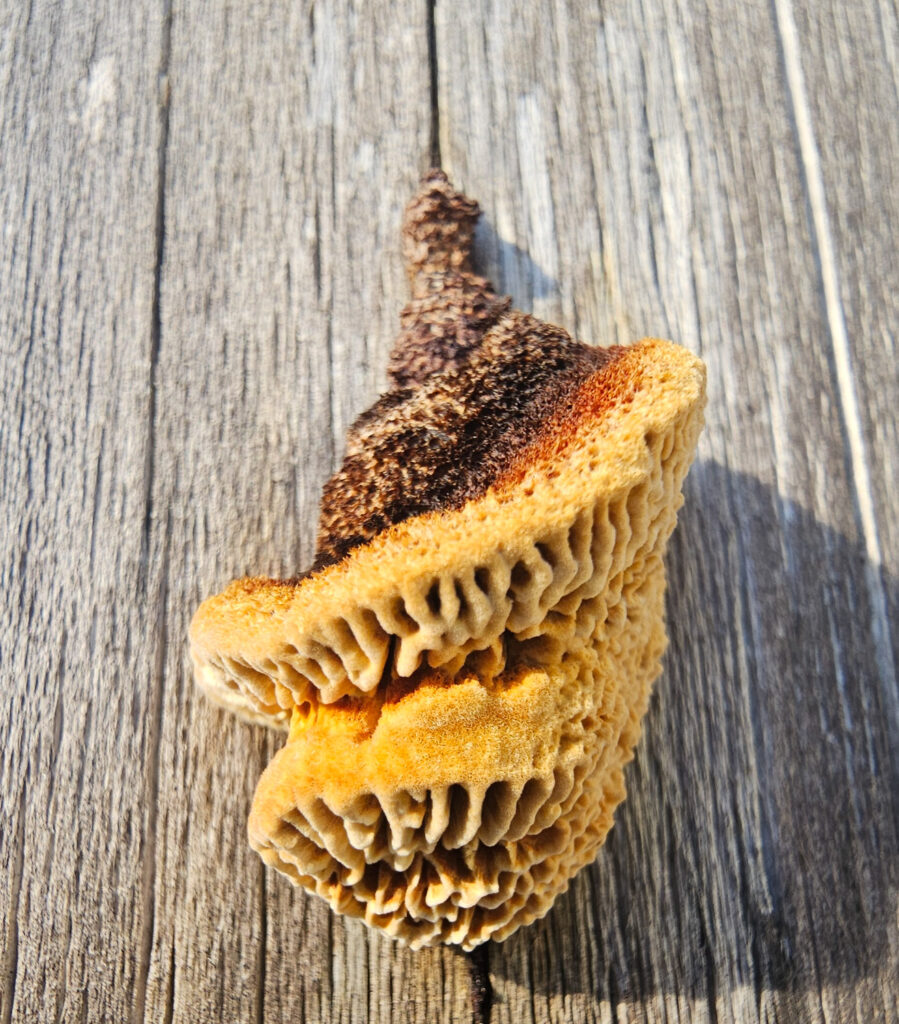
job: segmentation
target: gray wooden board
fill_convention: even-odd
[[[363,1021],[884,1020],[899,1017],[896,612],[899,602],[896,322],[897,15],[891,4],[677,2],[467,5],[317,3],[236,5],[4,5],[0,17],[0,212],[0,437],[3,702],[0,706],[0,1020]],[[212,709],[192,689],[184,636],[196,602],[237,574],[294,572],[311,558],[319,486],[340,458],[344,428],[379,391],[405,290],[397,234],[402,207],[427,161],[432,128],[428,23],[433,12],[442,163],[486,211],[477,242],[482,266],[518,305],[599,343],[666,334],[702,354],[710,368],[707,425],[669,557],[669,652],[612,836],[547,918],[473,961],[449,949],[409,953],[268,874],[245,844],[245,821],[257,777],[282,740]],[[489,991],[471,996],[486,965]]]
[[[162,638],[147,624],[163,593],[160,577],[147,571],[145,517],[151,444],[150,395],[159,131],[158,77],[163,39],[162,11],[96,4],[83,13],[64,6],[5,5],[0,28],[3,244],[0,253],[0,345],[2,404],[0,571],[4,598],[0,634],[3,679],[0,730],[2,741],[2,859],[0,1020],[127,1019],[141,971],[141,934],[146,922],[142,893],[149,824],[159,804],[147,787],[160,689],[153,672]]]
[[[795,12],[796,39],[804,41],[794,61],[803,74],[795,86],[807,108],[800,142],[817,236],[824,236],[820,271],[830,333],[835,341],[834,371],[840,386],[840,404],[846,433],[860,529],[869,567],[869,585],[878,625],[877,648],[881,685],[896,690],[895,664],[899,664],[899,631],[892,624],[899,620],[895,589],[870,570],[879,565],[894,578],[899,572],[899,526],[895,501],[899,490],[899,425],[895,399],[899,386],[899,259],[895,240],[896,212],[899,207],[899,134],[894,124],[899,92],[899,11],[895,4],[826,5],[814,20],[803,9]]]
[[[468,972],[451,951],[432,951],[421,960],[357,924],[334,919],[326,907],[266,873],[246,843],[245,824],[254,783],[284,739],[234,722],[196,696],[186,669],[184,637],[192,610],[204,596],[246,572],[289,575],[310,562],[320,487],[341,456],[345,429],[383,384],[388,344],[406,293],[397,229],[404,204],[421,173],[430,131],[426,12],[422,5],[258,5],[251,8],[186,11],[172,23],[171,86],[157,402],[155,524],[173,588],[171,642],[162,676],[167,698],[159,792],[178,794],[156,840],[157,915],[147,1016],[158,1020],[170,999],[175,1020],[375,1020],[375,1007],[395,1006],[397,1020],[451,1019],[468,1000]]]
[[[534,308],[550,317],[582,318],[576,329],[595,342],[662,332],[701,352],[709,365],[709,419],[671,555],[669,606],[672,646],[630,783],[630,796],[604,853],[574,886],[567,908],[490,954],[498,1019],[564,1019],[576,992],[582,1020],[614,1015],[637,1019],[890,1019],[895,1013],[896,935],[895,676],[889,644],[877,644],[882,617],[872,605],[871,575],[895,592],[895,578],[868,566],[821,274],[821,257],[786,75],[782,24],[766,5],[743,5],[737,9],[617,4],[578,13],[549,4],[484,6],[479,25],[441,17],[437,51],[465,56],[440,64],[443,161],[475,195],[486,191],[502,245],[486,230],[484,247],[495,277],[514,290],[517,275],[530,276]],[[585,310],[573,310],[587,266],[614,268]],[[564,952],[585,905],[595,914],[586,942]],[[533,989],[534,963],[541,965],[546,984]],[[499,149],[493,134],[497,122],[508,127]],[[873,359],[876,339],[857,345]]]

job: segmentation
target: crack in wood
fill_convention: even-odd
[[[439,79],[436,22],[436,0],[427,0],[427,23],[428,57],[430,81],[430,134],[429,159],[431,167],[436,168],[442,167],[440,136],[439,103]]]
[[[468,960],[471,986],[471,1003],[473,1024],[489,1024],[493,1000],[493,992],[489,966],[489,944],[485,943],[477,947],[466,955]]]
[[[163,734],[163,721],[165,709],[164,688],[165,663],[168,646],[167,586],[168,582],[170,521],[170,514],[166,523],[155,620],[159,626],[156,653],[150,681],[152,688],[146,776],[147,795],[146,802],[146,843],[142,853],[141,909],[142,921],[134,1000],[132,1006],[132,1024],[138,1024],[145,1019],[147,988],[152,958],[152,950],[156,921],[156,859],[158,808],[160,785],[160,750]]]

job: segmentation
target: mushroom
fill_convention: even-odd
[[[344,463],[324,487],[315,561],[307,572],[292,580],[242,579],[200,605],[190,631],[196,681],[213,700],[249,719],[288,728],[288,739],[260,778],[249,820],[249,840],[266,862],[332,905],[415,947],[445,942],[471,949],[546,914],[577,871],[593,860],[625,795],[623,767],[630,760],[665,645],[663,557],[702,423],[705,375],[702,361],[674,343],[650,339],[625,347],[595,348],[573,341],[565,331],[517,311],[470,267],[470,249],[479,207],[451,187],[444,173],[431,171],[405,213],[403,242],[412,293],[390,361],[391,388],[350,428]]]

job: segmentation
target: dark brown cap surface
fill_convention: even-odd
[[[565,331],[509,309],[510,299],[497,296],[488,281],[471,273],[470,252],[478,205],[452,189],[442,171],[426,175],[404,218],[404,250],[414,298],[401,314],[402,328],[390,359],[391,389],[357,419],[348,434],[345,462],[324,487],[314,570],[341,560],[350,550],[390,526],[425,512],[458,508],[483,494],[521,451],[537,439],[542,426],[570,400],[580,383],[616,358],[620,350],[593,348],[573,341]]]

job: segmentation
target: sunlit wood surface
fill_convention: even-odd
[[[653,0],[588,3],[264,2],[3,3],[0,15],[0,570],[0,1021],[271,1022],[894,1021],[899,1018],[899,471],[897,333],[899,321],[899,18],[888,0]],[[256,780],[282,739],[216,711],[192,687],[186,631],[196,603],[238,574],[290,575],[310,562],[320,487],[340,458],[345,427],[378,394],[406,290],[397,238],[401,211],[437,147],[454,182],[481,201],[480,268],[521,307],[598,344],[667,335],[702,355],[710,370],[707,424],[669,556],[669,649],[615,828],[599,856],[544,919],[473,960],[453,950],[406,951],[266,872],[245,841],[245,821]]]

